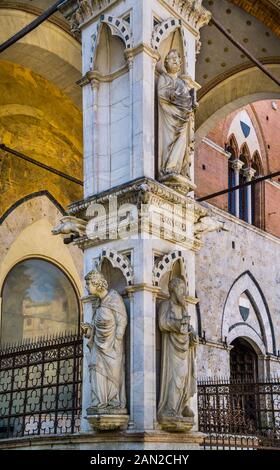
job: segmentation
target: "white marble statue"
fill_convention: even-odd
[[[192,419],[194,414],[189,405],[189,399],[196,393],[195,354],[197,339],[196,335],[189,322],[189,317],[186,311],[186,291],[185,282],[179,278],[173,278],[169,283],[169,287],[170,299],[162,302],[159,309],[159,327],[162,334],[161,388],[160,389],[160,399],[158,411],[159,421],[165,418],[172,418],[174,421],[186,418]]]
[[[181,175],[189,178],[189,168],[191,163],[189,157],[190,129],[194,106],[194,99],[186,82],[179,77],[182,61],[180,56],[177,50],[171,49],[167,55],[164,63],[166,72],[162,72],[159,79],[158,84],[159,120],[159,145],[160,175]]]
[[[127,324],[127,314],[125,305],[122,298],[117,291],[113,290],[108,291],[108,284],[102,273],[94,269],[85,276],[88,293],[93,296],[100,299],[98,307],[93,308],[93,317],[91,323],[82,324],[82,328],[85,335],[89,340],[88,345],[91,355],[91,360],[89,366],[92,398],[90,407],[92,413],[103,414],[126,413],[125,377],[124,362],[124,336]]]

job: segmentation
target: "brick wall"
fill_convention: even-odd
[[[260,147],[261,158],[263,167],[263,174],[280,170],[280,100],[273,102],[277,104],[277,109],[273,109],[271,100],[256,102],[241,109],[246,110],[251,119],[256,132]],[[196,196],[201,197],[218,191],[227,188],[228,184],[228,164],[227,157],[203,142],[196,148],[195,167],[195,179],[197,187]],[[280,176],[273,180],[279,184],[279,188],[268,183],[265,183],[265,190],[263,191],[262,212],[264,218],[261,225],[267,232],[280,237]],[[236,115],[241,110],[237,110],[229,115],[218,124],[206,137],[221,147],[225,145],[231,123]],[[209,200],[210,203],[224,210],[227,210],[228,204],[228,195]]]

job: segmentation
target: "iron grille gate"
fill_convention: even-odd
[[[227,379],[210,379],[198,382],[198,410],[199,430],[207,435],[205,442],[205,448],[244,448],[248,449],[259,448],[272,448],[280,450],[280,378],[271,378],[264,381],[246,381]]]
[[[10,347],[0,350],[0,438],[10,438],[30,435],[75,433],[80,430],[82,366],[82,336],[75,334],[60,336],[40,340],[35,343],[26,343],[17,347]]]

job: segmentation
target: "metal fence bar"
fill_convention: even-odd
[[[212,378],[198,381],[198,414],[199,430],[208,434],[204,444],[208,448],[217,448],[221,449],[230,448],[240,449],[271,448],[280,450],[280,378],[269,378],[254,382],[250,380],[218,379]]]
[[[81,408],[81,392],[82,380],[80,371],[82,370],[82,337],[77,334],[70,334],[53,338],[41,338],[36,342],[9,347],[0,350],[0,438],[18,437],[27,435],[72,433],[79,432]]]

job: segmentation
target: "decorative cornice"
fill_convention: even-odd
[[[181,249],[186,248],[197,252],[203,244],[187,231],[187,224],[192,224],[206,212],[194,199],[188,196],[184,196],[156,181],[148,178],[140,178],[73,204],[69,207],[69,213],[88,221],[86,235],[75,240],[75,244],[82,248],[104,244],[104,240],[122,238],[128,236],[127,229],[130,236],[141,236],[145,233],[177,244]],[[121,209],[126,204],[130,204],[137,210],[124,218],[120,214]],[[101,218],[96,219],[95,210],[95,204],[102,205],[105,210]],[[112,197],[117,203],[114,214],[111,209]],[[181,206],[180,212],[175,210],[177,205]]]
[[[168,4],[190,24],[194,29],[198,30],[209,23],[211,19],[211,12],[205,9],[202,5],[202,0],[164,0],[164,2]]]
[[[259,228],[240,219],[224,210],[220,209],[217,207],[206,202],[202,202],[201,205],[202,206],[209,210],[209,214],[213,217],[217,216],[230,222],[236,225],[238,225],[245,229],[255,233],[257,235],[265,239],[280,245],[280,238],[265,231]],[[267,181],[264,183],[269,184],[269,182]]]
[[[201,141],[218,152],[229,159],[231,156],[230,152],[225,151],[222,147],[210,139],[206,137]]]
[[[183,196],[159,182],[149,178],[142,177],[119,186],[105,191],[96,195],[91,196],[86,199],[78,201],[70,205],[68,209],[70,215],[75,215],[81,211],[86,210],[92,203],[97,202],[102,204],[108,202],[113,195],[116,197],[120,197],[135,191],[139,191],[140,186],[147,185],[147,193],[150,192],[154,195],[160,196],[165,200],[171,203],[178,204],[186,204],[186,200],[190,205],[198,205],[192,198]]]
[[[81,26],[97,15],[102,13],[110,6],[119,0],[68,0],[68,2],[60,9],[62,13],[70,22],[72,32],[73,32],[76,36]],[[211,18],[211,13],[202,6],[202,0],[160,0],[164,3],[166,3],[192,27],[197,31],[206,24],[208,24]]]

